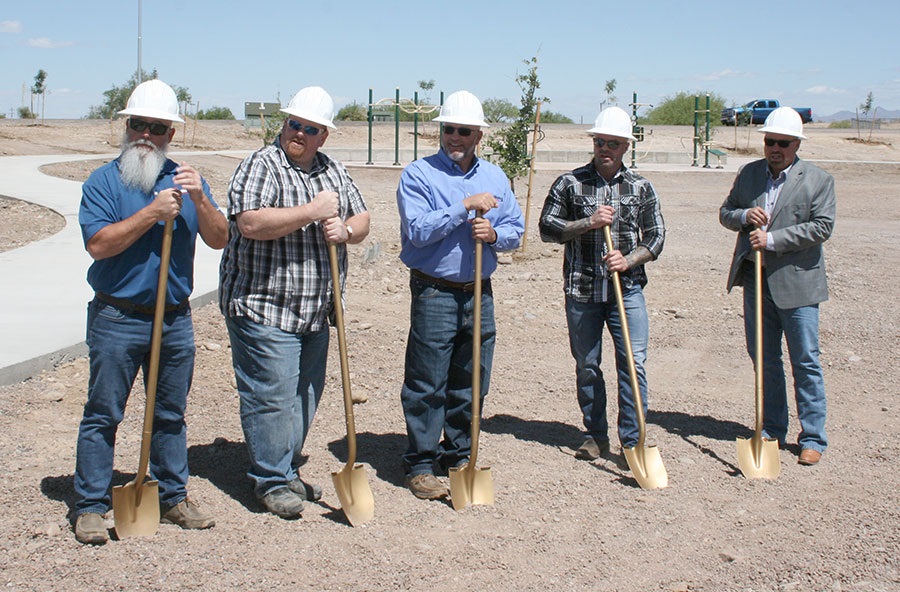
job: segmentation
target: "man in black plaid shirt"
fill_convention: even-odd
[[[577,399],[583,414],[586,438],[576,452],[577,459],[593,460],[609,452],[610,444],[606,414],[606,387],[600,366],[603,325],[607,327],[615,345],[619,408],[617,425],[620,444],[626,448],[635,446],[638,439],[638,428],[621,325],[614,290],[611,284],[613,271],[619,272],[639,386],[646,415],[648,399],[644,367],[649,337],[649,324],[642,288],[647,282],[644,264],[657,258],[663,249],[665,228],[657,195],[650,182],[624,166],[622,160],[633,138],[631,118],[619,107],[609,107],[600,113],[589,133],[593,140],[593,158],[591,162],[559,177],[550,188],[539,222],[542,240],[565,244],[563,272],[566,312],[571,351],[576,363]],[[603,226],[610,226],[615,250],[608,252],[603,236]]]
[[[304,443],[324,387],[329,339],[329,318],[335,298],[341,298],[341,286],[331,286],[327,243],[337,243],[341,285],[347,273],[346,243],[360,243],[369,232],[369,214],[358,188],[342,165],[319,151],[333,125],[334,106],[331,97],[320,87],[307,87],[298,92],[284,111],[288,115],[277,141],[253,153],[240,164],[231,181],[228,198],[229,242],[224,251],[220,271],[220,307],[226,318],[240,403],[241,422],[251,461],[248,475],[254,480],[256,496],[267,510],[283,518],[299,518],[305,502],[321,498],[321,487],[303,482],[298,473]]]

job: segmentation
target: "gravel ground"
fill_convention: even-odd
[[[736,466],[735,437],[749,437],[753,421],[753,370],[744,350],[741,295],[723,290],[735,236],[717,225],[717,209],[731,185],[733,174],[704,171],[646,173],[661,195],[669,233],[662,257],[649,266],[648,304],[651,316],[649,429],[669,473],[669,488],[645,492],[610,456],[591,463],[573,458],[581,430],[562,304],[560,247],[541,243],[535,227],[542,200],[557,171],[536,173],[527,249],[507,258],[494,277],[498,338],[491,391],[485,402],[480,466],[491,467],[497,502],[456,512],[448,503],[416,500],[404,487],[399,458],[406,444],[399,398],[408,309],[405,268],[398,261],[399,242],[394,197],[399,171],[373,168],[352,169],[374,215],[372,237],[352,250],[346,309],[352,387],[369,401],[355,407],[359,449],[377,503],[374,520],[357,528],[347,524],[328,476],[346,461],[339,366],[334,338],[326,392],[306,447],[305,477],[324,485],[326,495],[297,521],[284,521],[262,512],[251,493],[225,326],[214,304],[194,311],[199,356],[188,411],[191,492],[219,522],[211,531],[191,532],[163,524],[155,537],[113,541],[99,548],[76,543],[67,518],[73,499],[74,446],[88,375],[85,359],[68,362],[20,384],[0,388],[0,501],[12,511],[0,525],[0,581],[9,590],[404,590],[459,589],[479,590],[848,591],[899,591],[900,479],[897,475],[900,367],[896,353],[900,327],[893,291],[900,254],[900,171],[896,165],[825,163],[837,182],[839,219],[826,251],[832,299],[821,307],[821,347],[829,400],[829,449],[818,467],[799,467],[795,446],[780,452],[782,474],[774,481],[744,479]],[[898,160],[890,138],[867,147],[827,130],[813,130],[799,155],[830,159]],[[137,467],[144,392],[138,384],[117,439],[116,483],[127,482]],[[62,152],[55,125],[29,128],[0,121],[0,154]],[[21,246],[16,227],[39,236],[54,232],[52,214],[1,202],[0,251]],[[67,149],[95,153],[115,151],[102,143],[115,135],[105,123],[71,122],[81,132]],[[221,201],[236,160],[223,157],[193,157]],[[243,136],[236,125],[197,138],[203,147],[255,148],[259,139]],[[97,161],[53,169],[54,174],[83,179]],[[657,143],[677,145],[689,129],[654,130]],[[364,145],[364,134],[333,139]]]

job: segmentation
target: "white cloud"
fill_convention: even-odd
[[[750,74],[746,72],[738,71],[727,68],[723,70],[706,74],[701,74],[697,75],[697,78],[704,81],[715,81],[730,78],[745,78],[750,76]]]
[[[22,31],[22,23],[19,21],[0,21],[0,33],[18,33]]]
[[[805,92],[815,95],[845,94],[848,92],[844,89],[835,88],[824,85],[817,85],[805,89]]]
[[[53,49],[72,46],[75,43],[65,41],[61,42],[53,41],[48,38],[32,38],[27,41],[27,45],[34,48]]]

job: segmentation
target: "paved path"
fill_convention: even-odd
[[[117,154],[101,155],[63,155],[17,156],[0,158],[0,194],[48,207],[65,217],[65,228],[49,238],[0,254],[0,275],[3,287],[0,293],[0,386],[20,382],[59,362],[86,352],[84,341],[86,307],[92,295],[85,276],[92,261],[84,249],[77,217],[81,194],[81,183],[48,176],[38,170],[43,165],[60,162],[115,158]],[[213,251],[198,239],[195,268],[195,283],[192,302],[197,307],[215,299],[218,282],[219,251]],[[658,171],[682,171],[732,173],[747,159],[730,158],[723,169],[692,167],[683,165],[650,163],[637,165],[639,172]],[[544,170],[567,170],[580,163],[567,162],[538,162],[535,167]],[[222,151],[212,153],[243,157],[251,151]],[[352,156],[337,148],[333,155],[339,159]],[[345,162],[348,167],[367,167],[363,162]],[[198,152],[172,153],[172,156],[198,154]]]

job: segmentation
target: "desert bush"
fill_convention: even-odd
[[[706,92],[694,93],[683,91],[672,97],[665,97],[661,104],[649,111],[640,119],[641,123],[652,125],[693,125],[694,119],[695,97],[700,96],[699,109],[705,109],[706,103]],[[720,125],[719,116],[725,105],[725,99],[714,93],[710,93],[710,126]],[[705,125],[705,113],[699,113],[700,123]]]
[[[197,111],[196,119],[213,120],[234,120],[235,117],[230,109],[226,107],[220,107],[214,106],[209,109]]]
[[[36,114],[28,107],[22,107],[18,108],[17,112],[20,119],[36,119]]]
[[[829,123],[828,128],[831,129],[848,129],[852,128],[852,124],[851,120],[840,120],[838,121],[834,121]]]
[[[562,114],[551,111],[541,111],[541,123],[564,123],[569,124],[574,123],[572,119]]]
[[[365,106],[355,101],[341,108],[334,119],[341,121],[367,121],[368,117],[367,110]]]

